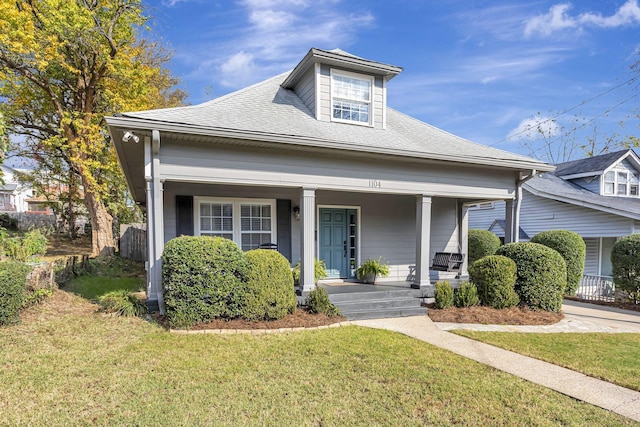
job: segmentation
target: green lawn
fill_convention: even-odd
[[[65,291],[74,293],[89,300],[95,301],[101,296],[109,292],[117,290],[127,290],[132,292],[143,291],[145,288],[145,276],[143,263],[140,263],[113,256],[115,257],[93,259],[89,261],[89,272],[71,279],[61,286]]]
[[[521,425],[573,425],[578,426],[635,425],[629,420],[397,333],[354,326],[274,335],[188,335],[172,334],[149,322],[135,318],[123,318],[95,312],[95,307],[76,295],[60,291],[44,303],[27,311],[22,324],[0,328],[0,425],[88,425],[121,426],[140,425],[187,426],[210,425],[322,426]]]
[[[640,391],[640,334],[572,333],[539,333],[486,332],[455,330],[457,334],[497,346],[558,365],[632,389]]]
[[[65,285],[63,290],[74,293],[84,298],[91,300],[96,300],[101,296],[109,292],[122,289],[134,292],[144,290],[145,284],[144,278],[136,277],[99,277],[86,275],[75,278]]]

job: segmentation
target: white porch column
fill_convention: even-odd
[[[145,136],[144,145],[145,169],[147,212],[147,240],[148,248],[147,277],[147,297],[150,302],[157,301],[160,312],[164,315],[164,305],[162,289],[162,254],[164,247],[163,206],[163,183],[160,178],[160,160],[159,156],[160,142],[160,136],[159,131],[153,130],[151,138]]]
[[[301,262],[300,287],[302,292],[308,292],[314,289],[315,285],[314,274],[315,236],[315,211],[316,207],[315,198],[315,188],[302,188],[300,204],[301,210],[301,215],[300,219],[301,223]]]
[[[506,200],[505,215],[505,225],[504,229],[505,232],[504,243],[510,243],[516,241],[514,240],[513,229],[515,212],[514,207],[514,200]]]
[[[466,205],[462,204],[460,208],[459,229],[459,239],[460,250],[463,255],[464,259],[463,265],[460,274],[462,276],[468,275],[468,220],[469,216],[468,213],[469,209]]]
[[[146,179],[146,203],[147,219],[146,224],[147,252],[146,273],[146,295],[148,302],[157,299],[157,288],[155,285],[155,252],[155,237],[153,233],[155,226],[155,212],[153,208],[154,201],[153,186],[150,174]],[[147,150],[145,145],[145,155]]]
[[[430,264],[430,243],[431,213],[432,201],[430,196],[422,195],[418,195],[416,202],[416,255],[415,286],[424,286],[430,284],[429,268]]]

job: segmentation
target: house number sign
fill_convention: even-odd
[[[372,188],[381,188],[381,181],[379,180],[369,180],[369,187]]]

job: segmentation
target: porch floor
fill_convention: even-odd
[[[406,290],[411,289],[411,283],[404,281],[379,283],[375,285],[357,282],[344,281],[346,282],[320,282],[319,286],[325,289],[329,295],[349,293],[361,293],[383,291]]]

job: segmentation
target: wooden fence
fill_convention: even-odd
[[[119,245],[120,251],[120,255],[124,258],[142,262],[147,261],[147,237],[146,224],[142,223],[135,223],[133,224],[124,224],[120,226],[120,241]]]

